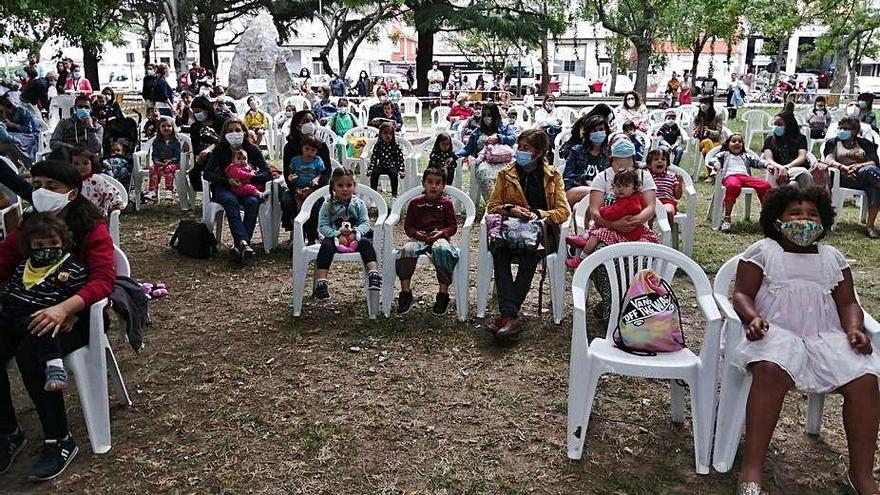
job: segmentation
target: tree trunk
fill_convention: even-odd
[[[319,53],[319,57],[322,63],[323,69],[325,74],[332,74],[335,72],[332,67],[329,60],[329,54],[331,51],[333,46],[337,41],[338,35],[338,31],[334,32],[328,32],[328,38],[326,43]],[[343,60],[341,55],[339,60],[340,66],[340,73],[342,70],[341,64]],[[338,48],[342,48],[342,43],[338,43]],[[340,55],[343,53],[339,50]]]
[[[775,85],[779,82],[780,78],[780,74],[782,69],[783,58],[787,40],[789,40],[791,36],[789,34],[781,37],[778,45],[776,57],[776,69],[774,73],[774,78],[772,84]],[[786,71],[791,72],[787,66],[786,62]]]
[[[428,84],[427,73],[431,67],[433,56],[435,31],[431,28],[426,19],[420,19],[422,16],[417,9],[414,13],[417,30],[416,76],[417,86],[417,96],[427,96]]]
[[[703,36],[698,36],[697,38],[691,46],[691,51],[693,58],[691,68],[691,77],[693,81],[696,76],[698,68],[699,62],[699,57],[703,50],[708,39],[708,35]]]
[[[832,81],[830,88],[830,93],[842,93],[845,87],[849,68],[849,44],[845,42],[845,38],[838,38],[835,44],[835,49],[833,57],[833,64],[836,69]]]
[[[638,42],[634,44],[636,48],[637,59],[636,68],[636,79],[634,85],[634,90],[645,98],[647,97],[647,78],[649,69],[650,57],[652,50],[651,41],[638,40]]]
[[[216,72],[216,63],[215,59],[216,47],[215,43],[216,23],[214,19],[209,17],[200,17],[198,20],[198,26],[199,64],[203,67]]]
[[[337,74],[340,79],[344,81],[345,74],[341,72],[342,64],[344,57],[344,47],[342,43],[337,43],[337,57],[340,70]]]
[[[186,64],[187,48],[186,43],[187,25],[181,17],[180,12],[179,0],[166,0],[163,5],[170,32],[174,65],[176,74],[175,85],[179,82],[180,77],[187,71]]]
[[[340,66],[340,74],[346,74],[348,69],[355,58],[357,50],[361,44],[379,23],[384,17],[383,13],[377,13],[375,17],[367,24],[362,27],[362,32],[358,36],[351,40],[351,44],[349,48],[349,52],[344,61]]]
[[[542,39],[540,49],[541,47],[541,86],[539,92],[541,94],[546,94],[549,90],[550,82],[549,57],[549,45],[547,33],[545,35]]]
[[[93,91],[98,92],[100,91],[100,84],[98,68],[98,63],[99,55],[93,47],[86,44],[83,47],[83,65],[85,78],[90,81]]]
[[[143,51],[144,65],[150,62],[150,53],[154,40],[154,31],[145,30],[144,34],[143,45]]]

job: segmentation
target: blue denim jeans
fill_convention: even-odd
[[[212,191],[212,200],[220,205],[224,208],[230,231],[234,240],[234,245],[237,247],[243,240],[250,244],[255,230],[260,204],[260,199],[252,196],[239,197],[226,187],[214,187]],[[244,212],[244,219],[242,220],[240,213],[242,209]]]

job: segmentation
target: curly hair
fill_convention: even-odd
[[[24,257],[29,257],[32,252],[31,242],[36,239],[44,239],[52,237],[58,237],[62,242],[62,248],[65,250],[71,250],[73,243],[72,235],[66,223],[62,219],[51,213],[44,213],[36,212],[31,214],[25,219],[20,228],[19,246],[19,250]]]
[[[811,202],[817,207],[824,230],[817,240],[821,240],[830,231],[834,221],[835,214],[829,194],[824,189],[817,187],[800,188],[796,186],[784,186],[770,191],[763,202],[760,218],[760,225],[765,237],[781,242],[783,237],[778,227],[777,222],[790,203],[797,202]]]

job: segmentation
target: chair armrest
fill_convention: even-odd
[[[707,321],[717,321],[722,319],[722,314],[717,304],[716,297],[711,294],[701,296],[697,297],[697,304]]]
[[[400,219],[400,212],[390,212],[384,221],[386,228],[392,228],[399,223]]]
[[[863,310],[864,318],[864,326],[866,333],[874,335],[880,335],[880,323],[877,322],[872,315],[871,315],[866,311]]]
[[[725,319],[736,322],[741,324],[739,317],[729,300],[725,297],[717,294],[715,294],[715,301],[719,310]]]

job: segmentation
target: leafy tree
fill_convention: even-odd
[[[128,20],[129,25],[143,36],[143,42],[142,46],[144,62],[149,64],[150,58],[150,53],[155,37],[156,32],[161,24],[165,21],[165,13],[160,2],[158,3],[153,0],[126,0],[123,6],[123,17]]]
[[[815,50],[806,56],[814,60],[830,53],[833,57],[832,65],[836,68],[831,86],[831,93],[843,92],[849,74],[849,92],[853,92],[856,74],[862,57],[877,51],[877,44],[874,35],[880,26],[880,9],[867,0],[859,0],[841,5],[842,10],[828,13],[822,20],[829,29],[815,41]]]
[[[455,33],[446,37],[445,41],[458,50],[469,62],[480,63],[493,74],[497,74],[503,71],[511,57],[517,52],[517,40],[510,40],[489,32],[477,30],[470,30],[459,33]]]
[[[692,55],[691,74],[696,77],[700,57],[711,40],[723,40],[727,42],[729,49],[734,44],[742,39],[743,31],[740,20],[743,7],[741,0],[734,0],[726,2],[719,2],[712,0],[674,0],[672,15],[678,20],[670,24],[671,28],[670,38],[673,43],[683,47],[687,47]]]
[[[217,44],[216,39],[216,32],[230,30],[232,22],[244,16],[252,15],[256,13],[267,4],[266,0],[233,0],[229,1],[213,0],[185,0],[191,4],[199,47],[199,64],[203,67],[216,70],[218,63],[218,48],[231,45],[236,43],[245,30],[236,33],[223,43]]]

